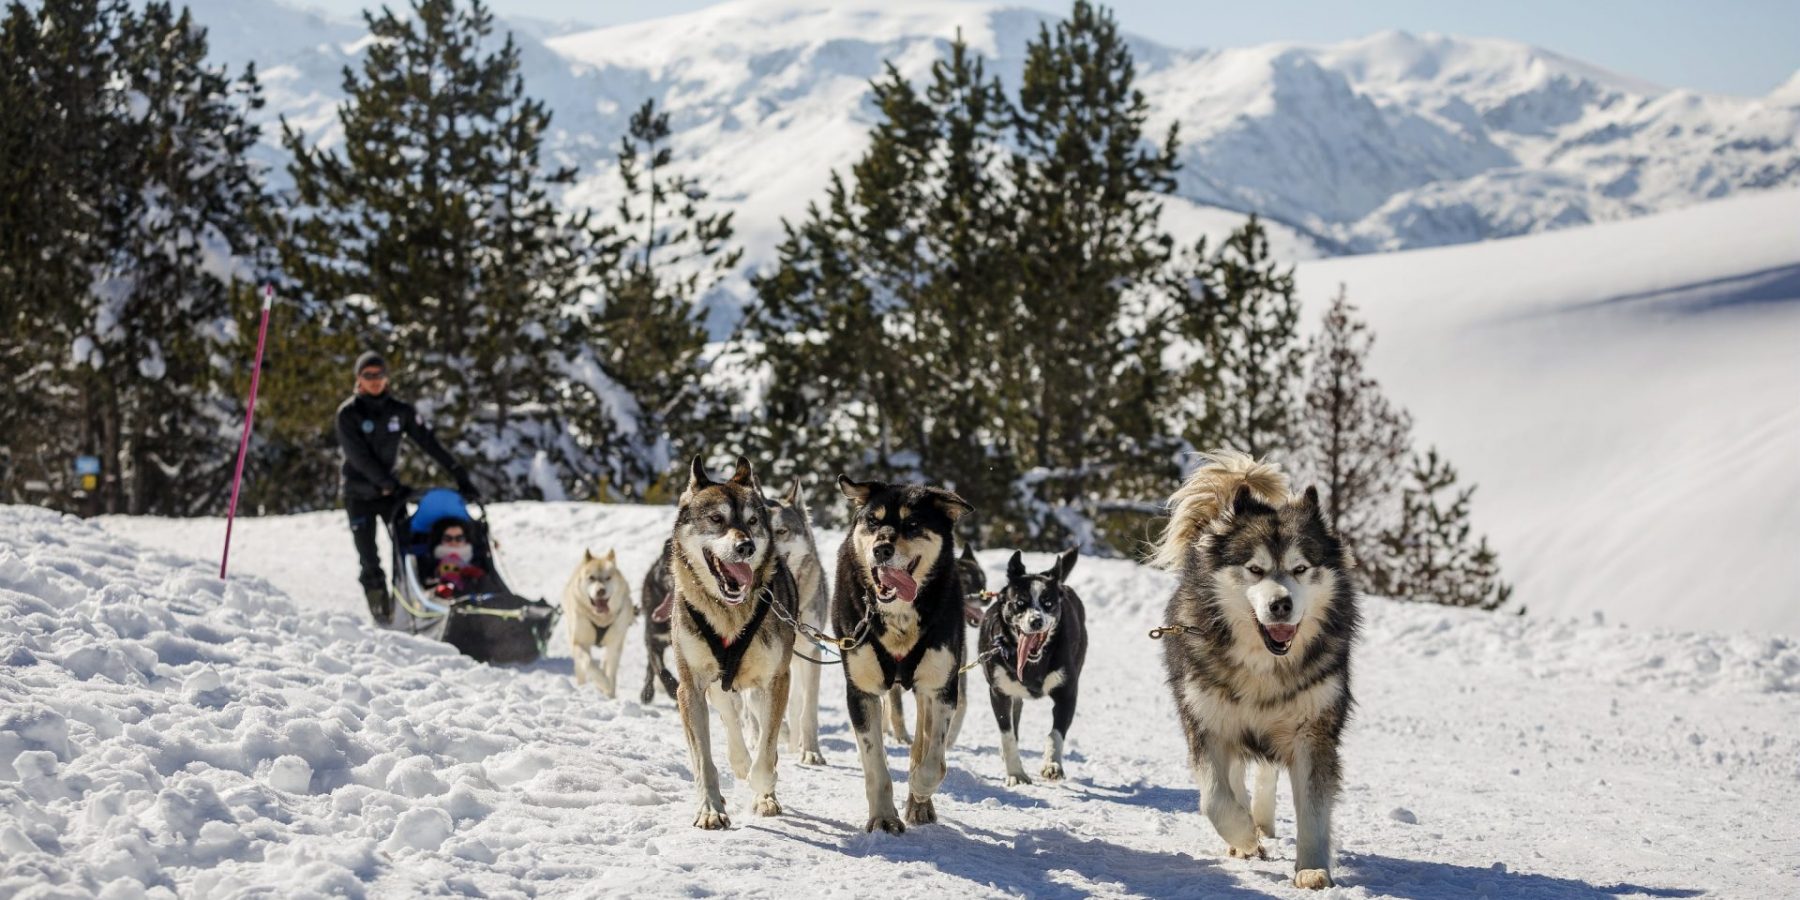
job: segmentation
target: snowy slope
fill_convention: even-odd
[[[485,669],[421,640],[375,630],[354,613],[351,551],[338,513],[240,521],[236,576],[221,586],[208,559],[222,529],[216,520],[83,522],[16,506],[0,516],[0,895],[259,895],[842,896],[1290,896],[1291,839],[1275,841],[1273,861],[1229,861],[1200,817],[1147,628],[1170,587],[1166,577],[1125,562],[1082,560],[1071,581],[1089,602],[1093,646],[1065,784],[1003,788],[992,719],[977,705],[944,786],[943,824],[895,836],[863,834],[860,777],[845,730],[837,672],[825,674],[825,769],[780,768],[784,818],[750,819],[741,787],[727,782],[735,827],[722,835],[691,829],[686,754],[670,704],[611,701],[573,687],[566,657],[521,670]],[[1356,676],[1360,707],[1346,745],[1347,787],[1337,818],[1340,897],[1756,897],[1800,892],[1800,824],[1784,812],[1800,801],[1800,646],[1792,638],[1643,630],[1372,603]],[[634,581],[652,561],[669,509],[523,503],[494,510],[516,582],[549,591],[584,545],[616,548]],[[1030,707],[1025,730],[1042,734],[1049,711]],[[643,652],[634,634],[623,671],[638,672]],[[991,576],[1003,562],[999,552],[983,555]],[[1278,829],[1293,834],[1284,799]]]
[[[1744,191],[1800,184],[1800,93],[1790,83],[1761,98],[1726,97],[1658,87],[1515,42],[1390,32],[1333,45],[1197,49],[1133,39],[1138,70],[1159,130],[1178,121],[1184,142],[1179,194],[1194,203],[1262,214],[1292,227],[1296,254],[1434,246],[1638,216]],[[862,149],[871,118],[865,87],[889,59],[906,76],[919,79],[957,31],[1015,88],[1025,45],[1052,16],[990,3],[953,0],[895,4],[866,0],[733,0],[694,12],[540,40],[537,22],[518,28],[528,87],[554,109],[560,161],[577,163],[585,177],[569,201],[606,208],[615,189],[609,163],[630,111],[650,97],[672,112],[677,156],[735,211],[750,264],[768,260],[784,217],[795,217],[820,196],[831,168],[845,168]],[[356,60],[361,23],[333,23],[266,0],[199,0],[196,14],[214,28],[213,55],[236,64],[255,59],[269,86],[268,118],[284,113],[329,143],[343,66]]]
[[[1437,444],[1480,490],[1473,501],[1476,529],[1490,534],[1521,602],[1537,613],[1602,611],[1615,620],[1650,625],[1800,632],[1800,574],[1793,565],[1800,534],[1800,190],[1734,198],[1643,219],[1467,246],[1315,261],[1298,266],[1297,283],[1313,318],[1342,283],[1378,335],[1371,367],[1391,395],[1415,414],[1419,445]]]

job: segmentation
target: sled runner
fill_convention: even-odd
[[[393,554],[393,591],[411,632],[438,637],[476,660],[493,663],[533,662],[541,656],[560,610],[539,599],[524,598],[509,589],[499,569],[495,542],[490,539],[486,510],[477,502],[475,515],[457,490],[432,487],[409,498],[404,514],[396,518],[390,530]],[[467,558],[459,557],[452,567],[433,554],[445,529],[459,526],[467,537]]]

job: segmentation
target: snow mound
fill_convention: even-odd
[[[479,666],[432,642],[372,628],[354,608],[354,558],[339,514],[248,519],[238,523],[240,572],[221,584],[208,562],[183,555],[218,538],[217,520],[114,519],[91,523],[33,508],[0,506],[0,896],[423,895],[690,896],[890,883],[927,896],[1267,894],[1291,865],[1293,824],[1284,798],[1270,862],[1230,861],[1202,819],[1147,628],[1159,621],[1170,577],[1123,560],[1081,560],[1070,581],[1089,606],[1091,650],[1064,783],[1004,789],[997,736],[979,686],[937,805],[944,823],[895,836],[863,834],[863,782],[846,726],[838,671],[825,672],[821,721],[827,767],[780,766],[783,818],[751,817],[747,787],[725,776],[734,829],[724,835],[692,829],[686,748],[670,703],[607,699],[573,685],[566,656],[518,669]],[[1795,823],[1762,813],[1800,800],[1800,653],[1790,638],[1654,632],[1371,601],[1357,668],[1359,711],[1345,747],[1346,790],[1338,811],[1339,880],[1356,896],[1417,896],[1418,889],[1509,896],[1687,895],[1702,888],[1736,896],[1795,886],[1797,871],[1766,848],[1795,846]],[[497,504],[494,532],[511,546],[509,577],[532,591],[559,581],[584,547],[615,547],[634,585],[653,560],[673,510],[588,504]],[[1049,728],[1047,704],[1026,707],[1028,748]],[[641,672],[643,647],[634,633],[621,672]],[[980,557],[996,580],[1009,553],[992,549]],[[888,764],[904,779],[906,749],[892,747]],[[1480,802],[1500,791],[1519,802]]]

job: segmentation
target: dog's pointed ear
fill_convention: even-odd
[[[1239,484],[1233,495],[1231,505],[1231,516],[1235,518],[1258,512],[1266,513],[1272,510],[1257,497],[1247,484]]]
[[[1009,581],[1019,580],[1026,576],[1026,572],[1021,551],[1015,550],[1007,563],[1007,576]]]
[[[610,564],[616,564],[616,548],[610,548],[605,558],[605,561]]]
[[[971,544],[965,542],[962,547],[961,559],[967,561],[976,561]]]
[[[855,505],[860,506],[866,503],[875,486],[875,482],[860,483],[849,479],[846,475],[840,474],[837,481],[840,492]]]
[[[702,456],[697,454],[693,459],[690,465],[690,479],[681,499],[683,503],[695,493],[715,484],[708,476]]]
[[[591,553],[591,549],[584,547],[584,562],[590,562],[594,560],[593,554]]]
[[[940,489],[932,489],[929,495],[935,503],[954,524],[973,509],[972,505],[953,492]]]
[[[801,501],[802,484],[800,476],[795,476],[791,483],[788,491],[782,497],[783,503],[792,508],[803,508]]]
[[[734,471],[729,481],[730,483],[750,487],[760,494],[761,490],[750,461],[744,456],[740,455],[736,458]]]
[[[1053,571],[1058,582],[1065,582],[1073,567],[1079,555],[1079,547],[1073,547],[1058,555]]]
[[[1310,515],[1317,518],[1320,522],[1328,525],[1320,493],[1316,486],[1308,486],[1302,496],[1302,507]]]

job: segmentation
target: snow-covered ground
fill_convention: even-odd
[[[1231,861],[1200,815],[1148,628],[1155,623],[1170,580],[1126,561],[1081,560],[1071,581],[1088,602],[1093,645],[1065,784],[1003,788],[995,728],[984,703],[973,707],[938,807],[944,823],[895,836],[863,834],[861,778],[844,723],[839,673],[825,673],[824,769],[780,765],[783,818],[750,817],[743,786],[727,782],[735,827],[716,834],[692,829],[687,758],[671,703],[608,699],[573,685],[566,653],[521,670],[477,666],[426,640],[374,629],[359,608],[352,549],[340,512],[239,521],[231,581],[215,578],[219,520],[76,520],[38,509],[0,506],[0,896],[414,896],[1291,896],[1292,823],[1285,797],[1272,861]],[[1800,642],[1761,631],[1722,636],[1372,602],[1355,672],[1359,711],[1347,738],[1347,787],[1336,818],[1341,897],[1769,897],[1800,894]],[[551,597],[584,547],[616,548],[635,586],[671,522],[669,508],[520,503],[493,509],[514,586]],[[643,649],[634,632],[622,671],[629,696],[640,683]],[[1027,709],[1026,733],[1047,731],[1047,708]],[[992,578],[1004,562],[999,550],[982,556]],[[905,757],[895,748],[889,764],[904,778]]]
[[[1473,502],[1475,528],[1490,535],[1519,600],[1535,612],[1606,616],[1640,625],[1800,633],[1800,390],[1800,191],[1786,190],[1733,198],[1640,219],[1457,247],[1312,261],[1298,266],[1296,280],[1312,321],[1341,283],[1377,334],[1370,368],[1392,396],[1415,414],[1418,445],[1436,444],[1478,489]]]

